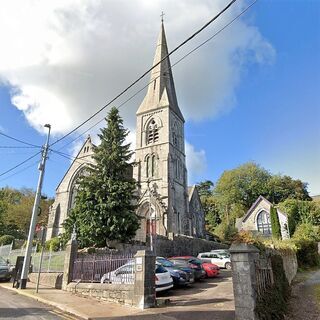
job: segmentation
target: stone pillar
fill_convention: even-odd
[[[255,246],[243,243],[233,244],[230,249],[232,266],[232,272],[233,286],[235,305],[235,320],[259,320],[255,313],[256,301],[257,296],[256,293],[256,283],[255,260],[259,259],[259,250]]]
[[[67,289],[67,285],[72,281],[73,267],[73,263],[76,258],[77,254],[78,247],[77,242],[75,239],[71,239],[73,240],[69,240],[66,246],[65,254],[64,267],[64,271],[62,285],[62,289],[65,290]]]
[[[135,272],[134,293],[133,302],[136,307],[143,309],[154,307],[156,302],[155,287],[155,257],[154,253],[148,250],[138,250],[135,256]]]

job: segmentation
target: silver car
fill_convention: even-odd
[[[10,280],[12,276],[12,271],[10,266],[8,262],[4,258],[0,257],[0,280],[10,281]]]

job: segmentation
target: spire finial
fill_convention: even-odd
[[[165,15],[163,11],[162,12],[160,16],[161,17],[161,21],[163,24],[164,18],[163,20],[164,15]]]

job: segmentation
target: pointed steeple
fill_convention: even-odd
[[[168,106],[183,122],[184,119],[178,105],[174,84],[170,61],[169,57],[168,57],[155,67],[151,72],[150,83],[148,87],[147,93],[137,112],[139,114],[153,110],[161,107]],[[153,65],[154,66],[165,57],[168,55],[168,51],[164,27],[163,20],[161,23],[161,28],[157,43],[157,45]]]

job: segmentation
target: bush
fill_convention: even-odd
[[[297,256],[298,264],[299,268],[307,268],[320,266],[320,257],[318,253],[318,243],[311,240],[299,240],[295,242],[297,247]]]
[[[10,245],[12,242],[13,244],[15,239],[14,236],[8,235],[4,235],[0,237],[0,245]]]
[[[293,236],[293,239],[298,240],[299,240],[320,241],[320,226],[315,226],[310,223],[303,223],[298,225]]]
[[[214,229],[214,233],[221,239],[227,242],[231,242],[236,234],[237,234],[237,229],[231,223],[227,224],[228,223],[223,222]]]
[[[59,237],[55,237],[51,239],[47,241],[46,240],[45,247],[46,249],[52,251],[59,251],[60,248],[62,244],[61,245],[61,241]]]

